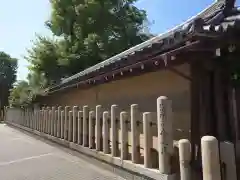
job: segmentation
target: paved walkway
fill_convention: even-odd
[[[72,155],[68,153],[64,150],[55,146],[37,139],[15,129],[9,127],[3,124],[0,124],[0,179],[3,180],[113,180],[115,179],[122,180],[124,179],[108,171],[102,169],[84,160],[79,157]]]

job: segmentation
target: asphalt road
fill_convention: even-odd
[[[112,173],[94,165],[82,159],[78,156],[76,156],[67,152],[63,149],[26,134],[16,129],[11,128],[4,124],[0,124],[0,179],[3,180],[122,180],[124,179]]]

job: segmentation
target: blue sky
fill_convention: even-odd
[[[5,0],[1,0],[0,13],[0,21],[1,25],[0,32],[0,51],[4,51],[14,57],[19,59],[18,78],[20,80],[25,79],[27,74],[27,63],[22,56],[26,55],[26,49],[31,47],[31,40],[34,40],[35,33],[47,35],[51,35],[51,33],[44,27],[44,23],[48,18],[50,14],[50,7],[49,0]],[[198,13],[199,12],[209,5],[215,1],[213,0],[139,0],[136,4],[139,8],[147,10],[148,17],[152,24],[150,28],[154,34],[158,34],[163,32],[177,25]],[[238,0],[238,4],[240,4],[240,0]]]

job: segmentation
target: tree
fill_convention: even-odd
[[[37,73],[30,71],[30,72],[27,77],[28,81],[20,81],[16,83],[14,87],[11,91],[9,99],[9,104],[14,107],[21,107],[28,106],[37,95],[44,93],[44,89],[46,88],[47,82],[45,77],[44,74],[38,73]]]
[[[30,103],[32,99],[31,95],[31,91],[29,85],[27,81],[20,81],[16,83],[14,88],[12,89],[11,90],[9,98],[9,104],[13,107],[17,107],[26,106]]]
[[[10,91],[10,90],[13,86],[13,82],[14,83],[16,79],[17,63],[17,59],[13,58],[9,55],[4,52],[0,52],[0,108],[1,110],[4,106],[8,105],[8,98]]]
[[[41,40],[39,44],[32,49],[34,53],[30,53],[33,59],[39,59],[32,62],[39,62],[34,66],[36,70],[44,72],[47,78],[54,81],[59,80],[63,77],[72,75],[86,68],[102,61],[131,47],[148,39],[150,35],[145,33],[142,29],[146,29],[146,12],[135,7],[133,3],[137,0],[91,0],[87,1],[65,0],[51,0],[52,10],[50,20],[46,22],[47,27],[52,31],[54,35],[61,39],[51,45],[52,49],[48,51],[42,49],[47,49],[45,40]],[[40,53],[38,51],[47,53],[35,56],[35,55]],[[60,73],[56,73],[56,67],[58,68]],[[50,71],[55,72],[55,76],[54,77]]]
[[[28,50],[28,54],[25,58],[29,61],[30,65],[29,69],[30,73],[28,77],[28,86],[22,82],[16,85],[12,92],[11,103],[17,105],[24,102],[21,98],[21,94],[29,93],[31,99],[43,92],[43,87],[59,83],[62,78],[70,76],[83,70],[127,49],[146,40],[152,36],[151,34],[145,31],[147,28],[147,20],[145,11],[140,10],[133,5],[136,0],[91,0],[87,1],[81,0],[78,1],[74,0],[51,0],[52,8],[51,18],[46,23],[47,27],[52,31],[54,38],[43,37],[38,35],[34,41],[32,48]],[[43,84],[39,84],[38,82],[44,82]],[[29,99],[22,98],[28,101]]]
[[[61,52],[60,45],[59,41],[45,37],[39,36],[37,36],[32,48],[29,50],[27,56],[24,58],[27,59],[30,64],[29,71],[30,69],[30,76],[34,75],[36,78],[36,76],[40,77],[43,76],[47,77],[47,84],[53,84],[59,82],[60,78],[58,77],[61,77],[63,73],[63,66],[60,65],[59,62],[61,58]]]

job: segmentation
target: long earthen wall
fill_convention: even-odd
[[[52,95],[51,97],[47,98],[48,102],[44,102],[49,106],[72,106],[76,105],[79,106],[88,105],[94,111],[96,105],[101,104],[104,110],[110,110],[111,104],[116,104],[119,106],[120,110],[129,111],[131,104],[139,104],[139,108],[142,113],[147,111],[156,112],[156,99],[160,96],[166,96],[173,101],[173,114],[174,122],[173,126],[174,130],[174,139],[177,140],[184,138],[189,138],[190,130],[190,81],[169,70],[165,69],[160,71],[149,73],[143,75],[115,81],[92,87],[92,88],[81,90],[80,88],[68,91],[61,94]],[[185,64],[174,68],[186,75],[190,77],[189,65]],[[153,126],[154,135],[157,135],[155,127]]]

